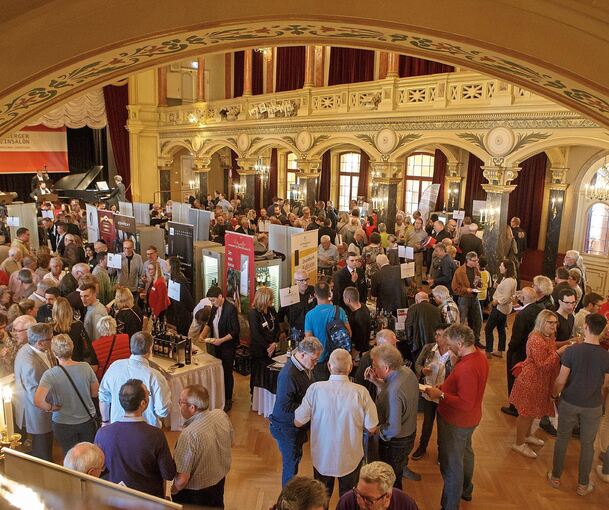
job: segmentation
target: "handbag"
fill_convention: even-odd
[[[111,358],[115,344],[116,340],[116,333],[113,337],[111,346],[106,360],[103,367],[102,377],[106,372],[108,368],[108,364]]]
[[[70,376],[64,367],[60,365],[58,365],[64,373],[68,379],[77,395],[91,421],[94,423],[96,431],[101,428],[101,418],[98,414],[92,415],[90,412],[75,384]]]
[[[521,361],[517,363],[512,367],[511,372],[514,377],[518,377],[522,371],[524,363],[524,361]]]

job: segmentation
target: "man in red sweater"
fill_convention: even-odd
[[[474,466],[474,454],[471,444],[471,439],[474,431],[481,419],[483,398],[488,375],[488,363],[483,352],[476,348],[474,333],[467,325],[454,324],[445,330],[449,349],[457,355],[459,360],[449,376],[439,388],[426,388],[426,393],[433,399],[438,399],[438,435],[440,468],[444,483],[441,504],[443,510],[455,510],[459,508],[460,500],[471,501],[473,486],[472,481]]]

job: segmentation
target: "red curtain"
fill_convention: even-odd
[[[319,200],[326,202],[330,200],[331,174],[331,153],[328,149],[328,151],[324,152],[321,159],[321,172],[320,181],[319,196]]]
[[[471,215],[472,211],[473,200],[486,200],[486,194],[481,186],[485,181],[481,166],[485,163],[474,155],[470,153],[469,156],[466,182],[464,206],[466,211],[466,215]]]
[[[399,60],[399,76],[402,77],[418,76],[432,74],[446,73],[454,71],[454,67],[433,61],[418,58],[404,55],[400,55]]]
[[[332,47],[330,53],[329,76],[328,85],[334,85],[370,81],[374,79],[374,51],[351,48]]]
[[[447,158],[441,150],[437,149],[436,148],[434,156],[434,169],[432,183],[435,184],[440,184],[440,187],[436,204],[435,210],[439,211],[443,210],[445,205],[444,186],[447,162]]]
[[[255,95],[262,94],[264,91],[264,83],[263,76],[264,62],[264,58],[262,53],[257,51],[252,51],[253,55],[252,60],[252,94]]]
[[[123,182],[127,189],[126,198],[132,200],[131,189],[130,156],[129,143],[129,134],[126,128],[128,116],[127,106],[128,104],[128,85],[117,86],[110,85],[103,87],[104,99],[109,131],[118,174],[123,178]]]
[[[508,217],[518,216],[521,220],[521,227],[527,232],[528,240],[528,247],[532,249],[536,249],[539,239],[540,222],[539,218],[543,205],[546,170],[548,161],[546,153],[542,152],[524,161],[520,165],[522,169],[517,178],[511,183],[517,185],[516,189],[509,195]]]
[[[277,92],[301,89],[304,85],[305,63],[305,46],[296,46],[292,47],[277,47],[276,70],[276,74],[275,91]]]
[[[243,95],[244,81],[244,51],[238,51],[234,52],[233,65],[233,97],[239,97]]]
[[[360,166],[357,196],[363,196],[365,201],[368,196],[368,179],[369,163],[370,159],[368,154],[362,150],[360,150],[361,155],[360,162]]]
[[[270,205],[273,197],[278,196],[278,184],[277,180],[278,174],[278,158],[277,149],[273,148],[271,152],[268,185],[265,191],[265,200],[264,205]]]

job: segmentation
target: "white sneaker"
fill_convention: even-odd
[[[525,438],[525,443],[526,443],[538,446],[542,446],[546,443],[541,439],[537,438],[537,437],[532,435]]]
[[[597,467],[596,465],[596,471],[598,476],[603,482],[608,483],[609,483],[609,474],[604,474],[603,471],[603,467],[602,465],[598,465]]]
[[[513,444],[512,447],[513,450],[525,456],[534,459],[538,458],[537,457],[537,453],[536,453],[532,450],[524,443],[521,445]]]

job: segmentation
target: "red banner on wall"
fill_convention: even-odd
[[[0,140],[0,173],[33,173],[46,166],[48,172],[56,173],[69,171],[66,128],[49,128],[42,125],[25,127],[20,131]]]
[[[245,312],[249,310],[250,305],[253,300],[255,291],[255,270],[254,247],[254,240],[253,236],[227,231],[225,235],[225,255],[224,274],[226,293],[226,297],[230,299],[235,305],[239,312]]]

